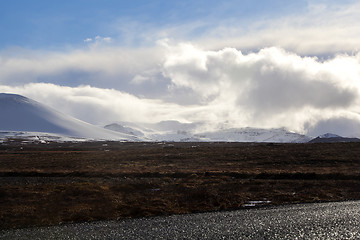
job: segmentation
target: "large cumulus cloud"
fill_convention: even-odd
[[[320,61],[315,57],[303,57],[276,47],[262,49],[257,53],[244,54],[240,51],[232,48],[228,48],[218,51],[205,51],[188,44],[181,44],[175,47],[169,46],[169,54],[164,64],[164,75],[171,79],[173,86],[188,89],[201,97],[201,104],[216,106],[224,112],[227,108],[227,112],[222,120],[231,121],[235,124],[265,127],[284,126],[299,131],[306,131],[305,127],[312,122],[316,122],[319,116],[337,117],[346,113],[358,112],[360,75],[360,55],[340,55],[325,61]]]

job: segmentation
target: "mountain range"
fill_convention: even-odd
[[[103,127],[93,125],[64,114],[57,111],[43,104],[23,96],[14,94],[0,93],[0,140],[8,137],[27,138],[56,141],[76,141],[99,140],[130,141],[198,141],[213,142],[218,141],[241,142],[266,142],[289,143],[321,142],[344,141],[356,141],[360,139],[354,138],[345,138],[332,134],[327,134],[314,138],[289,131],[283,128],[276,129],[244,128],[222,128],[215,130],[198,130],[204,129],[204,123],[183,123],[172,120],[155,123],[140,123],[124,122],[112,123]]]
[[[197,127],[202,123],[195,124],[183,123],[176,121],[163,121],[155,124],[127,123],[114,123],[104,127],[112,130],[144,137],[156,141],[179,141],[183,142],[190,141],[215,142],[223,141],[236,142],[282,142],[301,143],[310,141],[313,138],[288,131],[282,128],[278,129],[263,129],[246,127],[248,128],[237,128],[221,129],[214,131],[197,131]]]

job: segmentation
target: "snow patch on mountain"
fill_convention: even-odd
[[[215,141],[221,141],[244,142],[276,142],[281,143],[285,142],[290,143],[300,143],[307,142],[312,138],[302,135],[288,131],[282,128],[278,129],[267,129],[251,128],[247,128],[235,128],[227,129],[211,132],[206,132],[198,134],[195,134],[195,137],[199,137],[201,139]]]
[[[134,136],[144,136],[144,133],[140,131],[130,127],[125,127],[117,123],[113,123],[113,124],[106,125],[104,128],[114,131],[123,133]]]
[[[70,136],[59,134],[54,133],[38,132],[12,131],[0,131],[0,143],[3,143],[5,141],[19,139],[24,143],[41,143],[45,144],[49,142],[81,142],[94,140],[96,139],[90,138],[72,137]]]
[[[340,138],[341,136],[331,133],[325,133],[327,134],[320,135],[319,138]]]

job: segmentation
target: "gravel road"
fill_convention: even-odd
[[[0,239],[116,239],[360,239],[360,201],[347,202],[304,204],[224,212],[183,215],[116,221],[105,221],[88,223],[70,224],[49,227],[8,230],[0,232]]]

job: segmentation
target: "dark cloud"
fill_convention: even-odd
[[[336,117],[334,118],[326,119],[318,121],[315,125],[311,127],[307,130],[307,134],[311,136],[317,136],[321,135],[325,133],[332,133],[345,137],[360,137],[360,119],[349,118],[343,117]]]
[[[239,96],[238,102],[242,105],[246,105],[248,108],[253,110],[257,115],[272,114],[276,114],[285,111],[294,111],[299,110],[305,107],[309,107],[319,109],[332,109],[347,108],[358,99],[358,89],[353,89],[335,85],[336,80],[330,79],[324,80],[315,78],[315,76],[308,76],[305,71],[298,71],[285,67],[276,66],[270,70],[262,71],[259,69],[255,73],[252,79],[252,83],[247,92],[246,90],[245,96]]]

